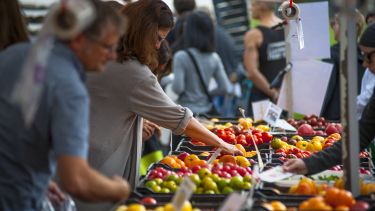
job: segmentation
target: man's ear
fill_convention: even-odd
[[[80,34],[76,36],[69,41],[69,45],[71,49],[75,52],[78,52],[85,48],[86,42],[87,42],[87,38],[82,34]]]

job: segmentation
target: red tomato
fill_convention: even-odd
[[[265,143],[267,143],[271,141],[273,137],[269,132],[262,132],[262,138]]]

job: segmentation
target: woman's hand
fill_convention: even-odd
[[[243,153],[238,149],[234,145],[226,143],[227,142],[222,141],[220,148],[222,148],[224,154],[239,155],[243,155]]]
[[[160,137],[161,132],[160,131],[160,127],[157,125],[145,119],[144,118],[142,133],[142,140],[144,141],[149,140],[154,133],[158,136]]]

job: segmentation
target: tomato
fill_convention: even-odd
[[[262,132],[261,135],[262,133],[262,138],[265,143],[267,143],[271,141],[273,137],[269,132]]]
[[[227,128],[225,128],[224,131],[226,132],[230,132],[234,134],[235,133],[233,129],[234,128],[229,127]]]
[[[252,130],[252,134],[260,133],[261,131],[259,129],[255,128]]]
[[[254,145],[254,142],[252,140],[252,136],[249,134],[244,135],[246,136],[246,141],[248,145]],[[254,136],[253,135],[255,143],[257,142],[257,138]]]
[[[225,133],[225,131],[221,129],[218,129],[216,132],[217,136],[222,137]]]

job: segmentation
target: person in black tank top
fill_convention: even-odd
[[[257,27],[249,31],[245,36],[244,64],[247,71],[249,79],[253,82],[254,86],[253,86],[249,100],[248,110],[250,115],[253,115],[252,108],[252,103],[255,102],[268,99],[276,103],[278,96],[280,86],[270,90],[270,84],[276,76],[278,72],[285,68],[286,64],[285,53],[285,46],[284,31],[271,29],[271,27],[276,25],[282,21],[274,15],[274,3],[267,2],[253,1],[251,8],[252,9],[251,13],[254,19],[260,20],[260,25]]]

